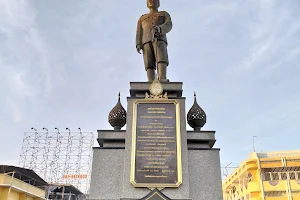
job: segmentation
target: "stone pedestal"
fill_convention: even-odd
[[[125,131],[118,131],[98,130],[98,142],[100,147],[95,147],[93,150],[93,159],[91,179],[90,192],[89,199],[114,200],[119,200],[122,194],[123,184],[124,159],[125,151]]]
[[[127,98],[127,120],[126,131],[112,131],[98,130],[98,142],[100,147],[94,148],[93,165],[89,199],[114,200],[126,200],[141,199],[151,191],[146,188],[134,188],[130,182],[131,157],[133,104],[136,100],[145,98],[145,93],[149,91],[150,83],[140,83],[134,82],[130,84],[130,97]],[[171,83],[163,83],[164,92],[167,92],[169,99],[175,99],[179,102],[180,110],[181,153],[182,165],[182,184],[177,188],[166,188],[162,190],[163,194],[174,200],[222,200],[222,193],[219,149],[212,149],[215,142],[215,133],[212,131],[207,131],[195,132],[186,130],[186,122],[185,99],[182,95],[182,83]]]
[[[190,186],[190,195],[192,199],[197,200],[223,200],[221,175],[220,166],[220,158],[219,153],[220,149],[214,149],[213,146],[216,142],[215,137],[215,131],[199,131],[201,132],[188,131],[187,134],[189,168]]]

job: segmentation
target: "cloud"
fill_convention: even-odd
[[[53,82],[63,82],[60,77],[64,75],[62,66],[59,62],[55,53],[52,49],[51,45],[46,41],[41,32],[37,20],[37,12],[34,6],[34,1],[2,0],[0,3],[1,10],[0,19],[0,41],[3,40],[0,50],[0,69],[1,73],[0,88],[4,91],[0,93],[0,98],[5,99],[10,99],[13,103],[7,102],[1,106],[10,108],[10,111],[5,110],[13,116],[13,120],[18,123],[21,121],[22,112],[26,111],[29,103],[38,104],[41,97],[45,99],[49,98],[53,89]],[[57,68],[60,70],[54,70],[58,73],[52,73],[52,68]]]
[[[272,45],[273,44],[273,40],[272,36],[267,39],[259,44],[257,48],[257,49],[254,50],[248,57],[244,58],[241,64],[242,67],[247,70],[256,66],[260,64],[258,62],[262,60],[266,53],[267,55],[268,51]]]
[[[0,30],[9,35],[12,35],[16,29],[19,30],[26,30],[28,26],[30,26],[34,20],[34,13],[31,6],[29,1],[19,0],[1,0],[0,3],[1,11],[0,16],[1,22],[0,20],[1,24]]]
[[[118,90],[122,92],[122,103],[125,108],[130,81],[146,81],[142,57],[134,50],[136,21],[147,10],[145,2],[133,0],[125,4],[122,0],[116,1],[106,0],[66,1],[54,0],[48,1],[0,0],[0,110],[1,128],[12,133],[5,138],[17,138],[21,141],[20,133],[31,127],[71,127],[93,130],[100,128],[111,128],[107,122],[107,115],[116,102]],[[198,92],[199,102],[209,117],[206,127],[217,130],[218,147],[222,148],[222,154],[226,160],[246,158],[245,152],[253,148],[248,144],[254,134],[268,132],[280,137],[277,128],[285,123],[289,125],[286,129],[287,134],[292,134],[297,125],[295,118],[299,117],[297,103],[300,97],[296,95],[299,80],[300,36],[299,5],[290,1],[270,0],[252,1],[221,0],[187,1],[175,0],[162,2],[162,8],[171,14],[174,25],[172,32],[168,35],[170,63],[168,74],[171,81],[182,81],[184,85],[184,96],[187,96],[186,109],[192,104],[194,90]],[[15,139],[10,146],[21,146]],[[242,142],[232,142],[238,139]]]
[[[282,2],[278,1],[260,1],[259,5],[257,5],[257,15],[253,16],[255,20],[250,24],[249,29],[251,34],[249,40],[248,47],[251,51],[242,61],[239,66],[240,69],[246,73],[250,71],[260,69],[264,73],[269,73],[279,67],[283,67],[282,63],[286,62],[289,58],[291,54],[300,44],[298,37],[300,30],[300,21],[295,21],[295,14],[288,5],[282,5]]]
[[[18,123],[22,122],[22,118],[20,109],[19,108],[16,104],[11,103],[12,110],[12,114],[14,122],[18,124]]]

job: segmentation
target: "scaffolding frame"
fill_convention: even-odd
[[[94,134],[91,132],[82,132],[80,127],[77,132],[73,132],[67,127],[65,132],[60,132],[58,128],[55,128],[56,132],[49,132],[47,128],[43,128],[43,131],[38,131],[34,128],[31,129],[35,132],[25,132],[19,162],[19,166],[24,168],[31,169],[37,173],[41,177],[50,184],[66,184],[73,185],[85,194],[89,194],[90,179],[92,166],[92,159],[94,140]]]

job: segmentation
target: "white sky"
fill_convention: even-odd
[[[16,0],[0,0],[0,160],[0,164],[18,164],[19,156],[24,132],[34,127],[40,130],[45,127],[54,132],[54,127],[76,129],[80,126],[83,131],[91,131],[96,134],[96,129],[112,129],[107,121],[107,115],[116,102],[118,91],[122,92],[122,104],[126,107],[126,98],[129,94],[129,81],[146,81],[142,58],[135,50],[135,35],[137,19],[143,14],[147,12],[146,1],[136,0]],[[192,104],[194,90],[198,95],[198,102],[207,113],[208,121],[203,130],[216,130],[217,143],[215,147],[221,148],[221,163],[238,163],[245,159],[252,150],[252,136],[257,135],[256,149],[260,151],[299,150],[300,110],[300,3],[296,0],[195,0],[161,0],[161,10],[169,11],[173,22],[173,31],[168,34],[170,63],[168,74],[170,81],[184,82],[184,94],[187,98],[187,112]]]

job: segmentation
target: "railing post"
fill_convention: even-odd
[[[12,175],[10,185],[7,197],[7,200],[9,200],[10,192],[11,194],[11,189],[14,177],[15,171],[10,173],[12,173]],[[9,172],[8,174],[10,174]]]

